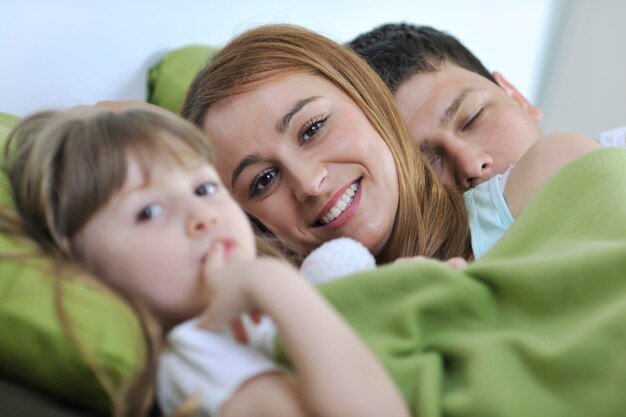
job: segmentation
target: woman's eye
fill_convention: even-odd
[[[261,172],[254,178],[250,186],[250,190],[249,194],[251,198],[259,195],[267,191],[271,186],[278,172],[275,168],[271,168]]]
[[[301,130],[301,134],[299,135],[302,141],[306,142],[308,141],[323,130],[328,117],[323,116],[319,118],[312,120],[306,123]]]
[[[195,193],[199,196],[207,196],[215,194],[217,191],[217,184],[213,182],[205,182],[196,188]]]
[[[150,220],[159,215],[164,209],[158,204],[150,204],[142,209],[137,216],[137,220],[141,222]]]

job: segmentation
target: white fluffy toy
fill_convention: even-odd
[[[376,268],[376,263],[374,257],[364,245],[354,239],[343,237],[326,242],[311,252],[304,260],[300,268],[301,274],[310,282],[314,284],[320,284],[353,273]]]

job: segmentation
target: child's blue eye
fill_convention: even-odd
[[[196,195],[201,196],[214,195],[217,191],[217,184],[213,182],[205,182],[196,188],[195,193],[196,191]]]
[[[163,210],[163,208],[158,204],[154,203],[145,207],[139,212],[137,216],[137,220],[142,221],[146,221],[152,219],[160,214]]]

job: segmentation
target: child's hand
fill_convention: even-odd
[[[244,318],[242,314],[230,322],[230,329],[232,334],[237,342],[244,345],[248,345],[250,342],[244,323]],[[253,325],[257,325],[261,322],[262,314],[259,310],[253,309],[246,313],[250,319]]]
[[[252,265],[254,261],[241,262],[235,261],[225,262],[224,245],[216,244],[208,255],[204,265],[204,277],[211,296],[209,305],[200,318],[199,326],[209,329],[217,329],[232,323],[233,328],[237,327],[236,319],[243,313],[253,308],[252,300],[247,293],[245,286],[253,271]]]
[[[454,257],[442,262],[443,262],[453,269],[459,269],[463,268],[469,264],[464,258],[460,257]],[[393,263],[398,263],[419,262],[428,259],[432,259],[422,256],[416,256],[414,257],[405,257],[399,258]]]
[[[454,257],[445,261],[445,263],[453,269],[460,269],[466,267],[468,264],[467,260],[461,257]]]
[[[142,100],[104,100],[100,101],[93,105],[95,107],[116,112],[124,111],[131,109],[142,109],[159,112],[163,112],[165,110],[160,107]]]

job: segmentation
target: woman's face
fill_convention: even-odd
[[[258,219],[279,239],[297,253],[306,254],[326,241],[343,236],[351,237],[363,243],[374,254],[380,252],[390,235],[395,219],[399,197],[396,167],[390,150],[359,107],[343,92],[327,80],[314,75],[294,75],[270,80],[252,91],[222,99],[212,106],[202,127],[213,143],[217,159],[216,167],[223,181],[246,211]]]

